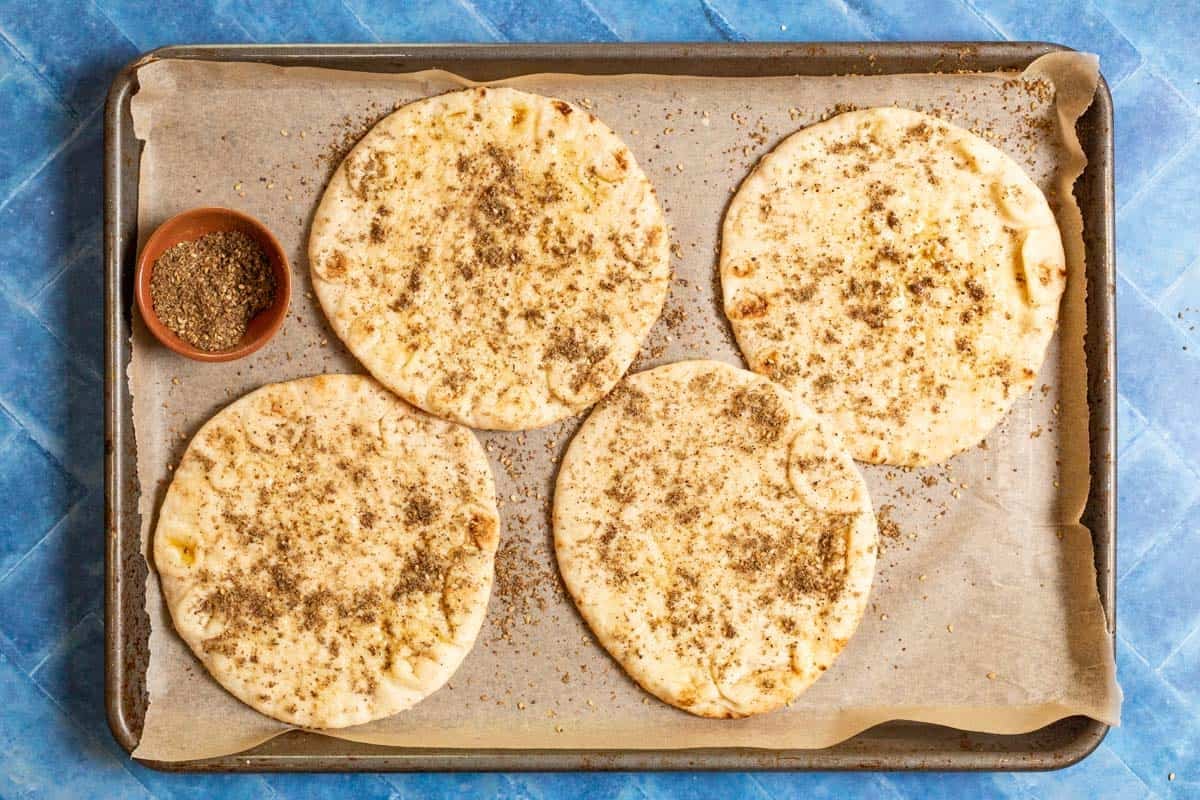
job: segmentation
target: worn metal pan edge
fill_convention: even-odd
[[[105,110],[104,244],[105,278],[105,346],[106,702],[109,725],[117,742],[129,753],[138,743],[147,700],[144,688],[148,626],[142,606],[146,565],[140,554],[130,399],[125,379],[131,319],[130,281],[137,244],[136,213],[140,144],[133,135],[130,107],[139,66],[166,58],[228,60],[399,72],[440,66],[482,81],[541,69],[612,74],[634,71],[682,74],[775,75],[1019,69],[1048,51],[1071,49],[1054,43],[974,42],[788,43],[211,45],[176,45],[149,51],[126,65],[113,80]],[[156,770],[201,772],[240,771],[731,770],[1040,770],[1065,768],[1083,759],[1103,741],[1109,726],[1084,717],[1070,717],[1028,734],[1001,737],[904,722],[885,723],[831,748],[812,750],[707,749],[701,750],[434,750],[373,747],[300,732],[288,733],[242,754],[187,762],[141,762]],[[1115,631],[1115,536],[1116,532],[1114,222],[1111,95],[1102,77],[1098,96],[1079,126],[1089,166],[1075,188],[1084,216],[1089,289],[1087,338],[1092,484],[1084,519],[1094,536],[1099,593],[1111,631]]]

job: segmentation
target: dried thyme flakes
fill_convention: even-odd
[[[154,263],[150,289],[154,312],[165,325],[186,342],[199,349],[210,352],[228,349],[238,344],[254,316],[271,305],[275,294],[275,278],[265,252],[253,238],[241,231],[209,233],[193,241],[180,242],[164,252]]]

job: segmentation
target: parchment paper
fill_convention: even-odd
[[[702,356],[742,364],[717,301],[715,255],[723,209],[750,166],[788,133],[848,106],[903,105],[936,113],[980,133],[1016,158],[1043,187],[1058,211],[1071,266],[1060,328],[1033,394],[1021,400],[985,444],[940,466],[918,470],[864,467],[876,510],[889,520],[868,611],[855,638],[831,670],[787,710],[740,721],[700,720],[641,692],[595,642],[558,583],[547,524],[555,464],[581,418],[526,433],[482,433],[504,502],[497,584],[479,642],[449,685],[408,712],[331,735],[392,746],[526,748],[823,747],[889,719],[919,720],[992,733],[1022,733],[1075,713],[1116,724],[1120,701],[1106,620],[1098,599],[1090,533],[1078,522],[1089,487],[1084,334],[1085,287],[1079,213],[1068,190],[1085,163],[1074,136],[1074,121],[1092,100],[1098,68],[1094,56],[1058,53],[1038,61],[1023,80],[1015,74],[747,78],[535,75],[506,82],[571,100],[591,109],[626,140],[660,192],[676,246],[671,299],[634,369]],[[363,370],[331,333],[311,293],[305,247],[309,217],[340,154],[374,121],[398,105],[468,83],[444,72],[397,75],[190,61],[159,61],[140,68],[133,112],[136,133],[144,141],[139,192],[139,233],[143,240],[167,216],[196,205],[226,205],[264,220],[288,250],[295,280],[292,309],[283,330],[267,347],[241,362],[208,365],[186,361],[162,348],[135,321],[131,377],[145,553],[171,471],[197,427],[229,401],[267,382],[319,373]],[[137,757],[179,761],[242,751],[287,729],[238,702],[215,683],[174,632],[152,570],[145,591],[151,627],[147,716]]]

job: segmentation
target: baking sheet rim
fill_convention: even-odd
[[[1052,44],[990,42],[986,43],[758,43],[530,45],[266,45],[174,46],[149,52],[129,64],[114,80],[105,114],[106,386],[106,513],[108,541],[106,564],[106,696],[110,726],[119,743],[129,751],[137,744],[124,701],[128,689],[127,638],[120,607],[128,582],[123,580],[120,515],[130,492],[117,490],[127,470],[121,451],[118,415],[129,412],[123,377],[127,363],[127,342],[122,342],[122,305],[128,234],[119,230],[127,201],[122,178],[137,159],[129,159],[123,119],[135,87],[137,68],[160,58],[272,61],[280,57],[287,63],[323,66],[322,58],[368,57],[354,69],[369,68],[380,58],[404,61],[420,56],[444,59],[449,69],[467,50],[477,64],[532,57],[552,60],[579,57],[643,60],[686,59],[694,61],[715,57],[750,57],[761,61],[782,54],[811,59],[865,58],[876,52],[900,58],[914,49],[931,51],[917,56],[975,55],[982,49],[1025,63],[1043,53],[1067,48]],[[1111,569],[1115,548],[1115,498],[1113,342],[1112,278],[1111,101],[1103,77],[1095,105],[1106,133],[1097,157],[1093,147],[1088,170],[1101,170],[1100,211],[1097,215],[1094,202],[1087,206],[1090,238],[1100,235],[1101,263],[1095,263],[1095,246],[1089,246],[1089,285],[1098,272],[1106,283],[1088,295],[1103,295],[1106,336],[1098,349],[1089,341],[1089,376],[1098,368],[1106,375],[1099,397],[1089,397],[1092,415],[1102,415],[1093,437],[1110,457],[1096,461],[1097,442],[1092,441],[1092,493],[1103,507],[1090,526],[1096,546],[1101,597],[1111,632],[1115,632],[1115,600]],[[595,767],[594,761],[610,761],[613,768],[705,768],[693,762],[698,750],[544,751],[512,750],[499,757],[504,764],[487,768],[562,769]],[[895,761],[913,756],[837,754],[850,764],[813,756],[837,750],[837,746],[820,750],[781,751],[744,748],[720,749],[733,761],[713,768],[767,768],[753,754],[798,762],[777,764],[778,768],[929,768]],[[380,768],[370,755],[249,756],[241,754],[195,762],[170,763],[143,762],[160,769],[311,769],[311,760],[333,760],[333,769]],[[1101,742],[1109,726],[1088,719],[1069,746],[1026,768],[1061,768],[1082,759]],[[995,756],[995,764],[963,764],[960,769],[1021,768],[1005,762],[1014,754],[983,753]],[[382,757],[408,761],[419,755],[402,749],[380,748]],[[1030,737],[1076,719],[1069,718],[1015,738]],[[453,760],[477,751],[438,751]],[[429,761],[382,768],[418,769]],[[949,755],[939,766],[955,768]],[[476,769],[471,763],[449,768]],[[693,68],[687,74],[710,74]],[[775,69],[772,74],[794,74]],[[524,756],[541,763],[521,761]]]

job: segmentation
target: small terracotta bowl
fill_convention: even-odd
[[[278,240],[261,222],[243,213],[221,207],[201,207],[182,212],[161,224],[148,239],[138,258],[135,276],[135,299],[142,317],[152,334],[163,344],[176,353],[198,361],[221,362],[238,359],[260,349],[282,326],[289,306],[291,293],[291,272],[289,262]],[[247,331],[237,345],[229,349],[211,352],[196,348],[176,335],[162,322],[154,311],[150,287],[154,263],[164,251],[181,242],[195,240],[210,232],[240,231],[255,239],[262,248],[270,263],[276,283],[273,303],[250,320]]]

